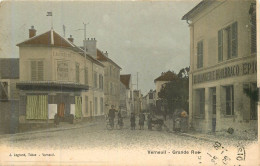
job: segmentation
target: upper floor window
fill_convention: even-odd
[[[201,41],[197,43],[197,68],[202,68],[203,66],[203,41]]]
[[[257,48],[256,43],[257,43],[256,36],[256,4],[254,3],[252,3],[250,7],[249,14],[250,14],[250,18],[251,32],[251,54],[253,54],[257,52]]]
[[[102,74],[99,74],[99,88],[103,90],[103,78]]]
[[[80,79],[79,81],[80,78],[79,71],[80,73],[79,69],[80,71],[79,63],[76,63],[76,70],[75,68],[76,74],[76,82],[79,83]]]
[[[94,87],[97,88],[97,72],[94,72]]]
[[[64,61],[58,61],[57,64],[57,78],[58,80],[62,80],[66,81],[69,80],[69,66],[68,62]]]
[[[42,61],[33,60],[32,62],[31,60],[31,80],[34,81],[43,81],[44,73],[44,62]]]
[[[231,59],[232,58],[237,57],[238,48],[237,31],[237,22],[235,22],[225,28],[218,31],[218,60],[219,62],[223,61],[224,57],[227,59]]]

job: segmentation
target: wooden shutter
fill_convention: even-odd
[[[201,41],[197,43],[197,68],[199,68],[203,67],[203,42]]]
[[[233,23],[231,28],[232,30],[232,41],[231,39],[232,46],[231,44],[232,50],[232,57],[236,57],[237,55],[237,43],[238,45],[237,36],[237,22]]]
[[[76,82],[79,83],[79,65],[80,64],[76,63]]]
[[[218,61],[223,61],[223,30],[219,30],[218,33]]]
[[[85,68],[85,84],[88,85],[88,68]]]
[[[81,118],[82,116],[82,101],[80,96],[75,96],[75,118]]]
[[[37,72],[36,68],[37,64],[36,66],[36,61],[31,61],[31,79],[32,81],[36,81],[37,79]]]
[[[43,77],[44,73],[44,65],[43,61],[38,61],[37,64],[37,80],[42,81],[44,76]]]

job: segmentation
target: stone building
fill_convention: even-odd
[[[16,45],[19,47],[20,67],[20,78],[17,86],[20,90],[20,104],[19,119],[20,123],[45,123],[54,118],[54,115],[57,114],[61,117],[65,117],[70,114],[74,115],[76,119],[80,119],[94,116],[105,115],[103,110],[104,105],[103,103],[97,104],[104,97],[103,88],[103,82],[104,68],[103,64],[88,54],[85,56],[82,49],[73,44],[73,39],[72,37],[65,39],[52,29],[47,32],[36,36],[36,31],[33,26],[29,31],[29,39]],[[100,91],[99,94],[95,94],[94,90]],[[99,84],[98,78],[101,80]]]
[[[199,131],[205,132],[226,131],[231,128],[235,133],[252,132],[257,132],[257,108],[256,101],[247,95],[246,91],[254,91],[256,88],[257,77],[256,46],[256,1],[207,1],[203,0],[195,7],[182,17],[182,20],[186,20],[190,29],[190,59],[189,88],[189,120],[192,127]]]
[[[108,57],[108,53],[106,52],[104,53],[97,49],[97,60],[99,61],[105,66],[104,71],[104,89],[105,101],[104,99],[105,107],[105,113],[107,114],[112,105],[114,105],[117,110],[119,109],[120,101],[120,73],[121,67],[109,58]]]

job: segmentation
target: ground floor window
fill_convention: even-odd
[[[47,119],[48,117],[48,96],[46,95],[29,95],[27,96],[26,111],[26,119]]]
[[[88,116],[88,96],[85,96],[85,111]]]
[[[104,109],[103,105],[104,107],[103,101],[103,97],[101,97],[100,100],[100,111],[102,115],[104,111]]]
[[[225,86],[226,98],[226,115],[234,115],[234,90],[233,85],[229,85],[231,86]]]
[[[96,116],[98,112],[98,101],[96,96],[94,101],[95,103],[94,102],[95,107],[94,109],[95,111]]]

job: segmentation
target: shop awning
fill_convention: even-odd
[[[88,85],[75,83],[69,82],[65,82],[47,81],[31,81],[27,82],[21,81],[16,83],[16,87],[21,90],[48,90],[71,91],[76,91],[89,90],[89,86]]]

